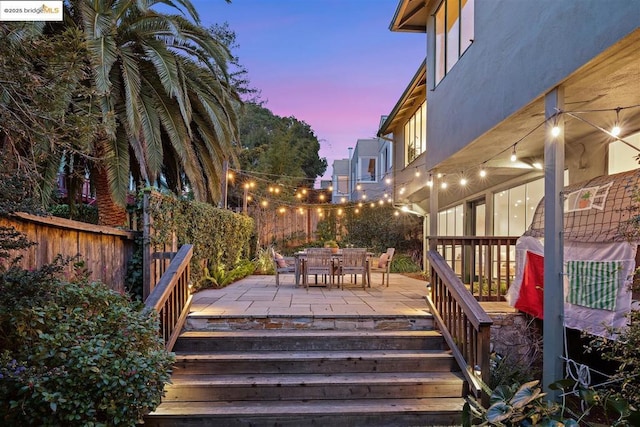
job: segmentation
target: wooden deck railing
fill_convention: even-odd
[[[439,328],[444,337],[470,386],[470,391],[486,405],[489,397],[483,390],[480,380],[485,384],[489,384],[490,374],[490,333],[492,321],[477,301],[450,267],[440,253],[434,251],[430,251],[426,254],[430,264],[431,282],[431,296],[427,296],[427,302]]]
[[[164,273],[145,301],[145,306],[149,309],[157,310],[160,321],[160,332],[166,344],[166,350],[171,351],[189,313],[192,297],[189,287],[190,277],[190,263],[193,253],[193,245],[183,245],[175,255]]]
[[[518,237],[481,236],[447,237],[431,237],[436,241],[438,251],[478,301],[502,301],[515,276],[515,245]]]

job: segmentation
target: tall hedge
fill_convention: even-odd
[[[166,244],[171,242],[173,232],[175,232],[179,244],[194,244],[194,254],[192,260],[192,275],[194,282],[198,282],[203,276],[203,265],[207,265],[211,268],[217,268],[221,266],[227,270],[231,270],[242,260],[250,259],[250,241],[255,229],[253,219],[248,216],[217,208],[209,204],[188,200],[179,199],[172,195],[153,192],[150,201],[149,212],[153,220],[153,236],[151,240],[151,244]]]

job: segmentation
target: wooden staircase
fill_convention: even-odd
[[[299,329],[191,330],[182,333],[175,346],[176,358],[171,384],[166,387],[166,394],[161,405],[144,419],[147,426],[299,426],[305,425],[332,426],[409,426],[460,425],[462,408],[468,387],[441,335],[433,330],[411,330],[399,327],[381,329]],[[359,324],[376,324],[359,318]],[[390,321],[386,325],[400,325],[404,323]],[[354,325],[342,319],[343,325]]]

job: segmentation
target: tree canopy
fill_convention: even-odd
[[[319,157],[320,144],[316,135],[308,124],[293,117],[283,117],[275,115],[266,107],[253,103],[246,103],[244,111],[240,118],[240,138],[241,150],[239,158],[240,169],[244,171],[253,171],[261,173],[274,183],[293,186],[300,186],[304,185],[311,187],[316,178],[322,175],[327,169],[327,159]]]

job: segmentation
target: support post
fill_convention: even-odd
[[[438,187],[440,183],[435,174],[431,178],[432,182],[432,186],[430,190],[429,201],[429,221],[430,225],[429,238],[429,250],[437,251],[437,243],[435,237],[438,233]]]
[[[544,222],[545,226],[544,235],[544,300],[543,353],[543,386],[550,402],[559,399],[559,391],[550,390],[549,385],[564,377],[563,364],[564,309],[563,274],[563,207],[564,169],[564,151],[565,147],[564,134],[564,121],[562,115],[558,112],[564,109],[564,91],[562,87],[557,87],[545,95],[545,108],[546,128],[544,150],[545,175],[544,182]],[[560,131],[556,136],[551,135],[553,126],[558,126]]]

